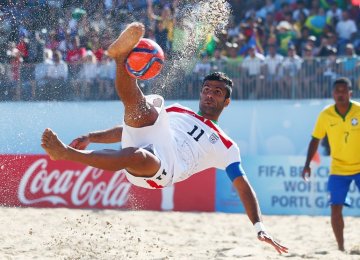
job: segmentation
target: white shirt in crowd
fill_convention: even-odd
[[[349,19],[345,21],[339,21],[336,26],[336,31],[339,36],[340,39],[343,39],[350,40],[353,33],[357,32],[357,28],[355,23],[353,20]]]
[[[84,63],[79,73],[79,78],[88,82],[92,82],[93,80],[97,78],[98,73],[97,64],[95,63]]]
[[[296,75],[301,68],[303,60],[302,59],[302,58],[297,55],[292,56],[294,57],[285,57],[282,64],[283,72],[286,75],[292,76],[292,77],[296,76]]]
[[[54,63],[50,65],[49,66],[48,73],[48,77],[54,79],[62,79],[66,80],[68,77],[68,65],[63,61],[58,62],[60,63]]]
[[[249,76],[253,76],[260,75],[261,71],[261,68],[265,59],[265,57],[261,54],[256,52],[254,57],[248,56],[243,60],[242,64],[242,68],[246,70],[247,70]]]
[[[282,62],[283,62],[284,58],[282,55],[276,53],[274,56],[268,55],[266,56],[264,61],[264,65],[266,65],[268,73],[271,75],[275,75],[278,73],[277,68],[280,67]]]

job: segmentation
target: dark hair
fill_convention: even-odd
[[[218,81],[223,82],[226,84],[227,93],[225,97],[226,99],[229,98],[230,98],[232,92],[233,82],[225,73],[221,72],[214,72],[204,77],[202,84],[203,86],[205,82],[205,81],[210,80]]]
[[[351,81],[348,78],[344,77],[340,77],[342,78],[338,78],[334,81],[333,85],[333,89],[334,87],[335,89],[336,85],[341,84],[345,84],[349,90],[352,90],[352,85]]]

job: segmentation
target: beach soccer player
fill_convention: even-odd
[[[347,197],[351,182],[355,182],[360,191],[360,103],[351,100],[352,94],[352,86],[351,81],[347,78],[339,78],[334,81],[332,90],[333,98],[335,103],[327,106],[320,112],[312,134],[312,138],[309,144],[306,160],[302,174],[302,177],[306,180],[310,177],[311,173],[310,163],[316,152],[321,139],[327,136],[329,142],[331,162],[330,173],[328,183],[328,190],[330,195],[331,213],[331,225],[340,251],[344,251],[344,221],[342,213],[343,206],[351,206]]]
[[[115,88],[124,106],[124,115],[123,124],[110,129],[93,133],[77,138],[69,145],[65,145],[50,128],[46,128],[42,136],[41,144],[52,160],[66,160],[75,161],[101,169],[113,171],[124,170],[129,181],[135,185],[151,189],[162,188],[184,180],[196,173],[208,168],[216,168],[225,169],[230,179],[233,183],[245,208],[247,214],[255,229],[259,240],[269,243],[279,253],[288,252],[287,248],[276,241],[268,234],[262,221],[259,205],[254,191],[249,183],[241,164],[239,147],[221,129],[218,124],[218,119],[224,108],[229,105],[233,82],[224,74],[220,72],[213,73],[205,77],[201,87],[199,109],[197,113],[190,109],[177,104],[165,107],[163,98],[158,95],[145,96],[137,84],[137,80],[129,75],[125,68],[125,64],[127,57],[134,47],[144,35],[145,29],[143,24],[135,22],[128,25],[120,35],[110,46],[108,50],[109,56],[115,59],[117,66]],[[90,142],[109,143],[121,141],[123,147],[119,150],[84,150]]]

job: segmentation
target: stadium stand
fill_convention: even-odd
[[[251,1],[229,0],[232,10],[232,15],[227,27],[216,35],[209,35],[201,48],[199,55],[179,80],[174,81],[174,85],[181,84],[185,87],[174,88],[168,93],[162,93],[168,98],[197,99],[199,91],[199,79],[210,71],[221,70],[229,74],[235,82],[234,99],[292,99],[325,98],[330,97],[330,86],[333,80],[340,76],[350,77],[354,86],[354,95],[358,96],[360,91],[360,34],[357,29],[360,25],[360,8],[351,1],[339,0],[281,0]],[[83,0],[1,0],[0,7],[0,101],[37,100],[110,100],[116,98],[113,88],[115,63],[106,56],[106,49],[112,41],[126,24],[132,21],[141,21],[147,26],[147,37],[156,40],[163,48],[169,60],[178,51],[181,34],[181,29],[177,19],[182,2],[193,2],[195,1],[135,0],[101,0],[97,1]],[[141,83],[146,91],[154,91],[159,81],[155,80]]]

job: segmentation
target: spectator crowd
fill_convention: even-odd
[[[147,26],[145,37],[153,39],[163,48],[168,59],[180,50],[183,34],[180,11],[184,3],[191,4],[197,1],[135,0],[130,1],[124,0],[0,0],[0,100],[87,99],[114,99],[113,83],[115,75],[115,64],[106,54],[106,49],[128,22],[141,21]],[[352,80],[355,87],[360,87],[360,34],[357,30],[360,26],[360,7],[350,0],[228,0],[232,10],[228,26],[215,35],[209,35],[201,46],[193,66],[181,84],[186,84],[184,98],[197,98],[198,89],[197,85],[202,76],[214,70],[223,70],[235,80],[234,98],[298,98],[329,97],[329,85],[337,76],[347,76]]]

